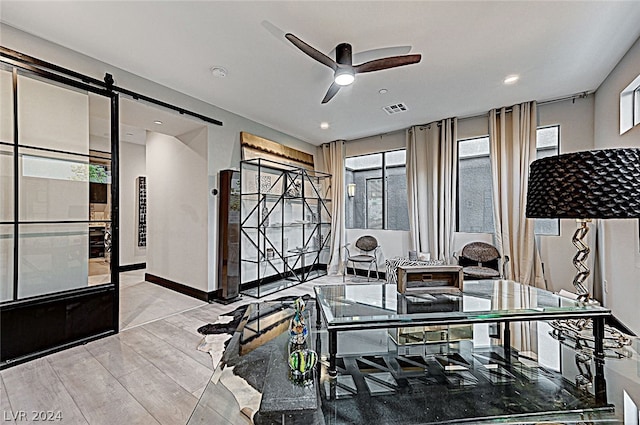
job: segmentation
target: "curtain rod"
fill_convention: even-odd
[[[33,57],[2,46],[0,46],[0,56],[20,61],[29,64],[38,69],[42,68],[50,73],[55,72],[77,79],[86,84],[94,85],[108,90],[112,90],[131,97],[136,100],[142,100],[177,112],[183,115],[188,115],[202,120],[211,124],[222,126],[222,122],[218,120],[200,114],[136,92],[123,88],[114,85],[114,81],[111,74],[106,73],[104,81],[99,80],[68,69]]]
[[[594,93],[594,91],[585,91],[583,92],[574,94],[574,95],[565,96],[557,98],[550,99],[538,102],[537,103],[538,106],[550,104],[569,100],[573,100],[575,102],[576,99],[583,99]],[[460,117],[459,116],[458,120],[465,120],[475,118],[483,117],[488,115],[488,112],[485,113],[479,114]],[[505,108],[505,112],[512,112],[512,107]],[[496,108],[498,114],[500,113],[500,109]]]

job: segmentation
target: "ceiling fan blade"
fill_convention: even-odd
[[[312,58],[321,63],[331,68],[335,71],[337,68],[337,64],[335,61],[306,43],[291,33],[284,34],[289,41],[299,49]]]
[[[370,61],[353,67],[355,72],[356,73],[360,73],[376,71],[391,68],[413,64],[420,62],[421,58],[421,54],[412,54],[414,55],[397,56],[389,57]]]
[[[341,86],[337,84],[335,83],[336,82],[332,83],[327,92],[321,103],[324,104],[328,102],[336,95],[339,90]]]
[[[375,59],[382,58],[390,56],[398,56],[408,54],[411,50],[413,46],[393,46],[395,47],[390,47],[373,49],[365,51],[357,52],[353,53],[352,59],[353,63],[362,63],[370,61]],[[327,54],[330,58],[335,57],[336,50],[335,48]]]
[[[395,47],[390,47],[373,49],[365,51],[358,52],[353,54],[353,63],[362,63],[370,61],[381,58],[404,55],[408,54],[411,50],[413,46],[393,46]],[[328,56],[333,57],[332,54]]]

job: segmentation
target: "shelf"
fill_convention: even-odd
[[[305,202],[318,202],[327,203],[332,201],[328,198],[321,198],[309,196],[294,196],[278,194],[251,192],[253,193],[242,193],[240,197],[244,199],[249,198],[256,198],[255,202],[265,201],[270,202],[277,202],[283,200],[289,202],[294,202],[298,203]]]
[[[281,257],[279,256],[269,259],[259,259],[256,257],[247,257],[241,258],[241,261],[249,263],[259,264],[266,263],[281,263],[286,260],[291,259],[297,258],[303,255],[310,255],[329,251],[329,247],[324,247],[321,249],[312,249],[302,252],[297,252],[293,250],[288,250],[288,254]]]

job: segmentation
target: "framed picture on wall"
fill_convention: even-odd
[[[146,247],[146,238],[147,234],[146,229],[147,200],[147,192],[146,179],[144,176],[140,176],[136,179],[137,181],[137,185],[138,197],[137,201],[138,211],[138,247]]]

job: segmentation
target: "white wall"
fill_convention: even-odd
[[[604,295],[604,302],[607,307],[611,308],[615,316],[636,333],[640,333],[640,316],[637,311],[640,303],[640,265],[638,220],[603,220],[601,224],[603,232],[600,241],[600,251],[603,256],[603,267],[602,274],[607,283]],[[619,96],[621,91],[640,74],[640,38],[632,47],[596,91],[595,102],[595,147],[599,149],[619,147],[627,147],[640,148],[640,129],[639,125],[620,136],[619,131]]]
[[[146,247],[138,247],[137,234],[138,236],[137,184],[136,179],[141,176],[146,176],[146,149],[145,145],[121,142],[120,147],[120,157],[119,167],[120,175],[119,188],[120,222],[120,265],[127,265],[137,264],[146,262]]]
[[[147,160],[147,272],[184,285],[204,291],[208,289],[207,262],[208,258],[207,239],[208,216],[207,189],[207,132],[205,127],[180,139],[159,133],[147,132],[146,156]]]

